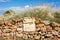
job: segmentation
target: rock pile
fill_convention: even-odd
[[[36,22],[35,20],[36,30],[37,31],[29,32],[23,31],[23,19],[21,18],[22,19],[18,19],[10,21],[5,21],[0,24],[0,37],[2,37],[2,39],[0,40],[16,40],[18,38],[28,39],[35,40],[60,40],[60,24],[56,23],[57,22],[52,22],[52,23],[48,21],[43,21],[39,18],[35,18]]]

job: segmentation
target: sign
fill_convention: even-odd
[[[26,31],[35,31],[35,18],[24,18],[23,23],[23,30]]]

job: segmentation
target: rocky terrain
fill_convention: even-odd
[[[43,21],[39,18],[35,18],[35,21],[36,31],[31,32],[27,32],[23,30],[23,18],[17,19],[19,18],[15,19],[11,20],[13,21],[4,21],[1,23],[0,24],[0,40],[20,40],[18,39],[22,40],[60,40],[60,24],[59,24],[55,22]],[[21,38],[22,38],[23,39],[21,39]]]

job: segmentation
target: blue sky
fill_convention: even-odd
[[[32,6],[34,6],[44,4],[53,4],[53,7],[60,7],[60,0],[0,0],[0,12],[4,11],[3,10],[3,9],[11,7],[23,7],[27,5]]]

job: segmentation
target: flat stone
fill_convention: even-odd
[[[53,30],[52,33],[54,35],[58,35],[58,32]]]
[[[23,31],[23,29],[21,28],[17,28],[17,31]]]
[[[42,34],[40,31],[39,34]]]
[[[4,33],[9,32],[7,33],[11,32],[11,29],[4,29],[3,31]]]
[[[41,35],[45,35],[47,33],[41,33]]]
[[[28,35],[29,38],[33,38],[33,35]]]
[[[40,35],[35,35],[34,38],[36,39],[40,39]]]
[[[50,23],[51,22],[44,20],[46,21],[42,21],[45,25],[49,25]]]
[[[59,37],[60,39],[60,35],[56,35]]]
[[[45,37],[48,38],[52,36],[52,34],[46,34]]]

